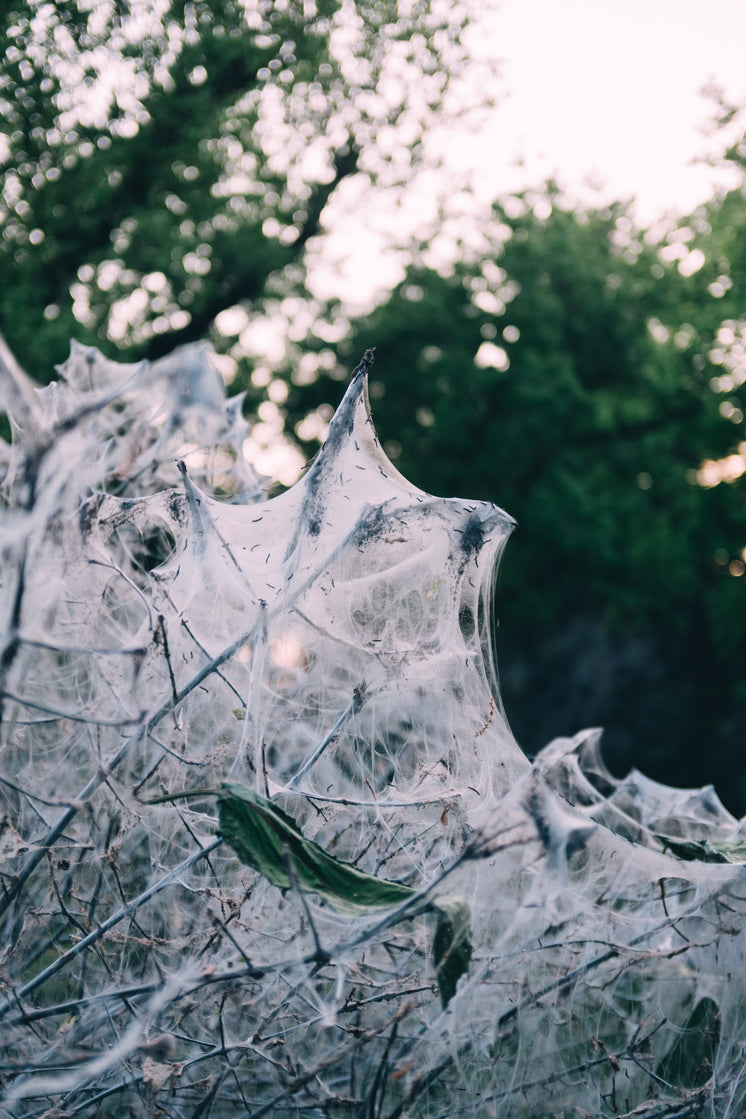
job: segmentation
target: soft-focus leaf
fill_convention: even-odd
[[[467,972],[472,954],[470,909],[461,898],[443,895],[433,900],[432,909],[437,913],[437,922],[433,942],[433,956],[436,967],[437,979],[442,1004],[444,1009],[454,995],[459,978]]]
[[[718,841],[714,841],[709,845],[714,852],[722,856],[722,861],[730,863],[746,863],[746,841],[741,841],[736,842]]]
[[[683,860],[715,863],[746,863],[746,841],[733,842],[697,840],[681,840],[659,834],[657,838],[664,844],[664,848],[671,851],[675,855]]]

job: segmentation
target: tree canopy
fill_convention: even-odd
[[[106,0],[102,3],[11,0],[0,15],[4,59],[0,87],[0,164],[3,174],[0,232],[0,284],[3,289],[3,325],[14,352],[38,376],[65,355],[70,336],[108,343],[136,356],[154,356],[183,342],[206,336],[221,311],[241,303],[250,305],[268,293],[302,291],[304,257],[309,241],[324,234],[324,214],[331,198],[348,179],[375,180],[381,190],[410,181],[423,154],[423,136],[448,101],[448,89],[466,59],[462,39],[469,5],[452,10],[429,0],[374,0],[365,6],[328,0],[159,0]]]

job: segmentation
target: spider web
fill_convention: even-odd
[[[737,1116],[744,1108],[744,828],[726,812],[711,789],[676,791],[633,773],[619,782],[604,769],[596,729],[550,743],[531,764],[510,731],[501,707],[491,634],[495,572],[514,521],[492,504],[434,497],[412,487],[384,456],[370,418],[365,355],[331,424],[327,441],[301,481],[272,500],[241,452],[248,429],[238,397],[228,401],[206,346],[187,347],[154,364],[123,366],[75,344],[55,384],[35,389],[6,354],[2,392],[14,439],[2,451],[0,646],[3,954],[0,963],[2,1114],[17,1117],[88,1114],[413,1117],[490,1116]],[[240,861],[217,834],[214,797],[150,804],[158,796],[219,786],[239,781],[292,816],[306,838],[363,872],[412,887],[420,903],[444,894],[464,902],[470,914],[471,960],[444,1008],[434,979],[432,920],[411,904],[351,917],[297,888],[282,891]]]

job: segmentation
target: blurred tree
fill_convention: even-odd
[[[132,357],[154,356],[186,341],[207,336],[219,312],[254,301],[269,291],[302,291],[304,256],[309,240],[324,233],[324,210],[342,183],[355,177],[388,186],[409,182],[423,153],[423,134],[448,102],[449,84],[464,62],[468,4],[449,10],[428,0],[373,0],[365,5],[329,0],[10,0],[0,10],[3,64],[0,79],[0,325],[21,362],[42,379],[66,353],[71,335],[95,344],[107,340]]]
[[[716,464],[728,460],[742,436],[738,392],[730,393],[728,409],[713,388],[713,343],[722,315],[688,233],[658,244],[644,240],[622,206],[596,212],[572,211],[550,185],[548,192],[509,199],[495,207],[491,236],[494,251],[446,276],[415,265],[387,303],[358,324],[338,349],[345,364],[367,345],[376,345],[377,371],[371,388],[377,427],[391,456],[405,475],[428,491],[496,500],[528,527],[508,545],[499,594],[499,649],[507,713],[522,744],[532,752],[552,736],[595,724],[607,726],[606,747],[614,766],[623,771],[632,763],[675,784],[715,781],[727,802],[742,812],[746,807],[740,744],[746,724],[746,694],[741,679],[746,650],[744,625],[746,512],[742,482],[711,485]],[[286,406],[300,436],[314,434],[306,413],[322,417],[339,392],[320,368],[314,385],[291,392]],[[704,236],[703,215],[692,220]]]

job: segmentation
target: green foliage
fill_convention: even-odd
[[[436,965],[439,990],[443,1007],[447,1006],[450,1000],[455,995],[458,979],[468,971],[472,954],[471,931],[471,916],[469,908],[461,898],[442,895],[433,900],[432,907],[437,914],[437,921],[433,943],[433,958]]]
[[[390,133],[403,124],[408,138],[397,164],[410,176],[419,159],[420,139],[464,55],[460,43],[467,9],[439,17],[429,0],[407,5],[381,0],[362,6],[327,0],[217,0],[177,0],[47,4],[37,0],[10,0],[0,17],[4,68],[0,80],[0,279],[2,328],[21,363],[43,380],[66,355],[70,336],[85,342],[110,342],[134,357],[158,355],[183,342],[208,336],[218,312],[242,302],[251,305],[270,291],[302,291],[305,249],[310,239],[324,234],[322,214],[341,182],[360,173],[374,177],[390,157]],[[378,135],[388,132],[386,153],[377,153]],[[412,76],[417,75],[417,97],[409,96]]]
[[[377,878],[331,856],[315,843],[304,837],[291,817],[266,798],[243,785],[224,783],[218,803],[220,833],[242,862],[254,868],[274,885],[282,889],[290,889],[297,880],[298,889],[318,894],[335,910],[350,915],[365,913],[398,905],[412,898],[415,892],[411,887]]]
[[[275,886],[286,890],[295,885],[301,890],[316,893],[338,912],[349,915],[365,914],[400,905],[414,897],[416,892],[412,887],[378,878],[337,859],[303,836],[294,820],[269,800],[243,785],[224,783],[218,803],[220,833],[242,862],[257,870]],[[472,952],[469,908],[462,899],[438,894],[424,908],[437,914],[433,943],[433,957],[442,1004],[446,1006],[455,993],[458,979],[468,971]]]

